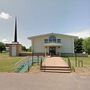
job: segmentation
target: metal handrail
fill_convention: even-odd
[[[38,59],[40,59],[39,56],[37,57],[32,57],[34,58],[30,57],[27,57],[22,60],[19,61],[19,62],[15,64],[15,72],[24,72],[29,71],[30,67],[34,64],[32,63],[37,63],[39,65],[40,62],[40,69],[42,66],[43,58],[41,56],[41,61]],[[32,61],[32,59],[33,59],[33,60]]]
[[[17,63],[15,65],[15,72],[19,72],[23,70],[22,69],[26,68],[24,67],[29,67],[30,65],[29,66],[30,62],[30,59],[29,61],[30,57],[26,57],[25,59],[21,61],[21,60]],[[31,63],[32,63],[32,62],[31,61]],[[26,71],[27,71],[27,70],[26,69]]]
[[[71,70],[71,63],[69,57],[68,58],[68,64]]]

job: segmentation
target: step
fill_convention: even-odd
[[[41,70],[58,70],[69,71],[72,69],[68,68],[41,68]]]
[[[56,73],[71,73],[70,69],[69,71],[66,71],[62,70],[64,71],[60,70],[42,70],[40,71],[45,72]]]
[[[43,68],[69,68],[69,66],[40,66]]]
[[[60,66],[56,67],[58,66],[42,66],[41,69],[41,71],[46,72],[61,73],[70,73],[71,71],[72,70],[68,67],[66,67],[62,66],[64,67]]]

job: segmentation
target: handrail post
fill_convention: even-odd
[[[40,69],[41,71],[42,67],[42,59],[41,57]]]
[[[30,69],[29,64],[29,56],[28,59],[28,73]]]
[[[69,57],[68,58],[68,64],[71,70],[71,63]]]
[[[33,65],[33,56],[34,56],[32,52],[32,67]]]
[[[78,62],[78,67],[83,67],[83,62],[84,61],[80,60]]]
[[[77,68],[77,53],[75,51],[75,65]]]
[[[38,62],[37,62],[39,66],[39,55],[37,56],[38,58]]]

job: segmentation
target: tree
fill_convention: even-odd
[[[76,40],[75,39],[74,45],[75,47],[74,48],[76,53],[82,53],[84,49],[83,48],[83,39],[81,38]]]
[[[2,51],[6,50],[5,45],[4,43],[0,42],[0,51],[2,54]]]
[[[28,51],[27,50],[25,46],[22,46],[22,50],[24,51]]]
[[[83,43],[83,47],[86,53],[87,52],[89,55],[90,53],[90,37],[89,37],[85,39],[84,39]]]
[[[28,50],[30,53],[31,51],[31,45]]]

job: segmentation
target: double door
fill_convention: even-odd
[[[49,54],[52,55],[56,55],[56,47],[49,47]]]

